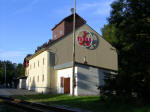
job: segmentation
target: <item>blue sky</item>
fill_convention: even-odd
[[[27,54],[33,54],[36,48],[41,45],[45,42],[52,38],[52,33],[51,29],[60,21],[65,17],[71,14],[70,10],[73,6],[73,0],[0,0],[0,60],[9,60],[13,62],[14,63],[22,63],[24,58]],[[108,24],[106,18],[109,17],[110,11],[111,10],[110,5],[114,0],[77,0],[77,13],[86,20],[88,25],[89,25],[99,33],[101,34],[100,28],[101,29],[102,28],[104,24]]]

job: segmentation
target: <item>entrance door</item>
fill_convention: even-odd
[[[64,92],[65,94],[69,94],[70,92],[70,78],[64,78]]]

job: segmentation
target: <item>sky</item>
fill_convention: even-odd
[[[48,41],[48,40],[52,38],[52,33],[51,29],[65,17],[70,15],[71,13],[70,9],[73,8],[73,0],[0,0],[0,60],[8,60],[14,63],[23,63],[24,57],[28,54],[33,54],[37,47]],[[103,28],[104,24],[108,24],[107,19],[109,17],[111,9],[110,4],[115,0],[76,0],[76,8],[78,14],[87,21],[87,24],[91,26],[94,30],[101,34],[101,28]]]

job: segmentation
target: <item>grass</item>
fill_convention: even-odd
[[[35,95],[19,96],[12,96],[15,98],[21,99],[27,101],[33,102],[37,102],[44,103],[49,105],[50,104],[66,105],[68,106],[75,107],[83,109],[88,110],[95,112],[150,112],[150,105],[148,104],[144,105],[131,102],[125,103],[123,103],[120,99],[120,102],[116,102],[104,101],[98,96],[78,96],[74,97],[66,95],[56,95],[48,94],[42,95],[44,94],[37,94],[39,95]]]

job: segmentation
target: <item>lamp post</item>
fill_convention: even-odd
[[[75,81],[75,28],[76,20],[75,16],[76,10],[76,0],[74,0],[74,4],[73,17],[73,51],[72,56],[73,60],[73,64],[72,77],[72,96],[74,96],[74,92],[75,84],[74,85]]]

